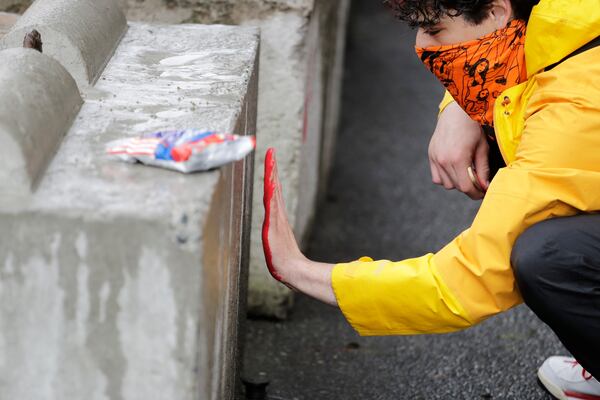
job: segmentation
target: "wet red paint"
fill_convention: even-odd
[[[263,199],[265,214],[262,230],[262,240],[266,263],[271,275],[277,280],[281,282],[282,278],[275,268],[272,261],[272,254],[268,237],[271,218],[271,204],[275,191],[277,183],[274,178],[276,167],[275,150],[272,148],[268,148],[265,159],[264,182],[264,195]]]

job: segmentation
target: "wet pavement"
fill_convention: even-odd
[[[319,207],[308,251],[310,259],[327,262],[349,261],[365,254],[375,258],[402,259],[436,251],[469,225],[479,205],[460,193],[446,191],[432,184],[427,159],[427,148],[442,91],[440,86],[418,61],[413,50],[414,32],[392,18],[378,0],[354,0],[348,42],[342,118],[336,157],[325,202]],[[245,376],[256,377],[262,372],[270,382],[269,391],[272,398],[306,400],[498,399],[533,400],[552,399],[538,385],[535,375],[537,367],[547,356],[566,353],[553,334],[524,305],[469,330],[446,335],[362,338],[356,334],[337,310],[302,296],[297,296],[297,304],[286,322],[249,321],[247,329]]]

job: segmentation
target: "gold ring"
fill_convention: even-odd
[[[468,167],[467,170],[468,175],[471,181],[477,190],[484,192],[484,190],[481,186],[479,182],[479,181],[475,175],[475,173],[472,167]]]

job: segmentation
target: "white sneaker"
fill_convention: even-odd
[[[600,383],[573,358],[555,356],[547,359],[538,370],[538,376],[541,382],[553,396],[561,400],[600,400]]]

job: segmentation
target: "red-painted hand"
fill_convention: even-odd
[[[275,268],[272,259],[272,253],[269,240],[269,232],[271,224],[271,206],[276,190],[280,184],[277,173],[277,168],[275,156],[275,150],[272,148],[268,148],[265,159],[264,182],[264,196],[263,200],[265,213],[262,231],[262,236],[263,248],[268,269],[273,277],[278,281],[282,281],[281,276]]]
[[[294,290],[293,282],[298,278],[298,267],[307,260],[300,251],[288,220],[281,187],[278,175],[274,149],[267,150],[265,161],[264,188],[264,200],[265,216],[262,233],[263,245],[267,266],[272,276]]]
[[[270,148],[266,153],[264,181],[264,200],[265,216],[262,233],[263,245],[267,266],[272,276],[289,287],[293,288],[292,282],[297,278],[299,263],[306,260],[300,251],[288,220],[281,187],[278,175],[274,149]]]
[[[337,305],[337,301],[333,292],[331,281],[331,275],[334,265],[314,262],[306,258],[300,250],[288,220],[281,187],[278,175],[274,148],[267,151],[265,159],[264,184],[264,202],[265,214],[262,232],[263,247],[268,270],[275,279],[293,290],[300,291],[332,305]]]

